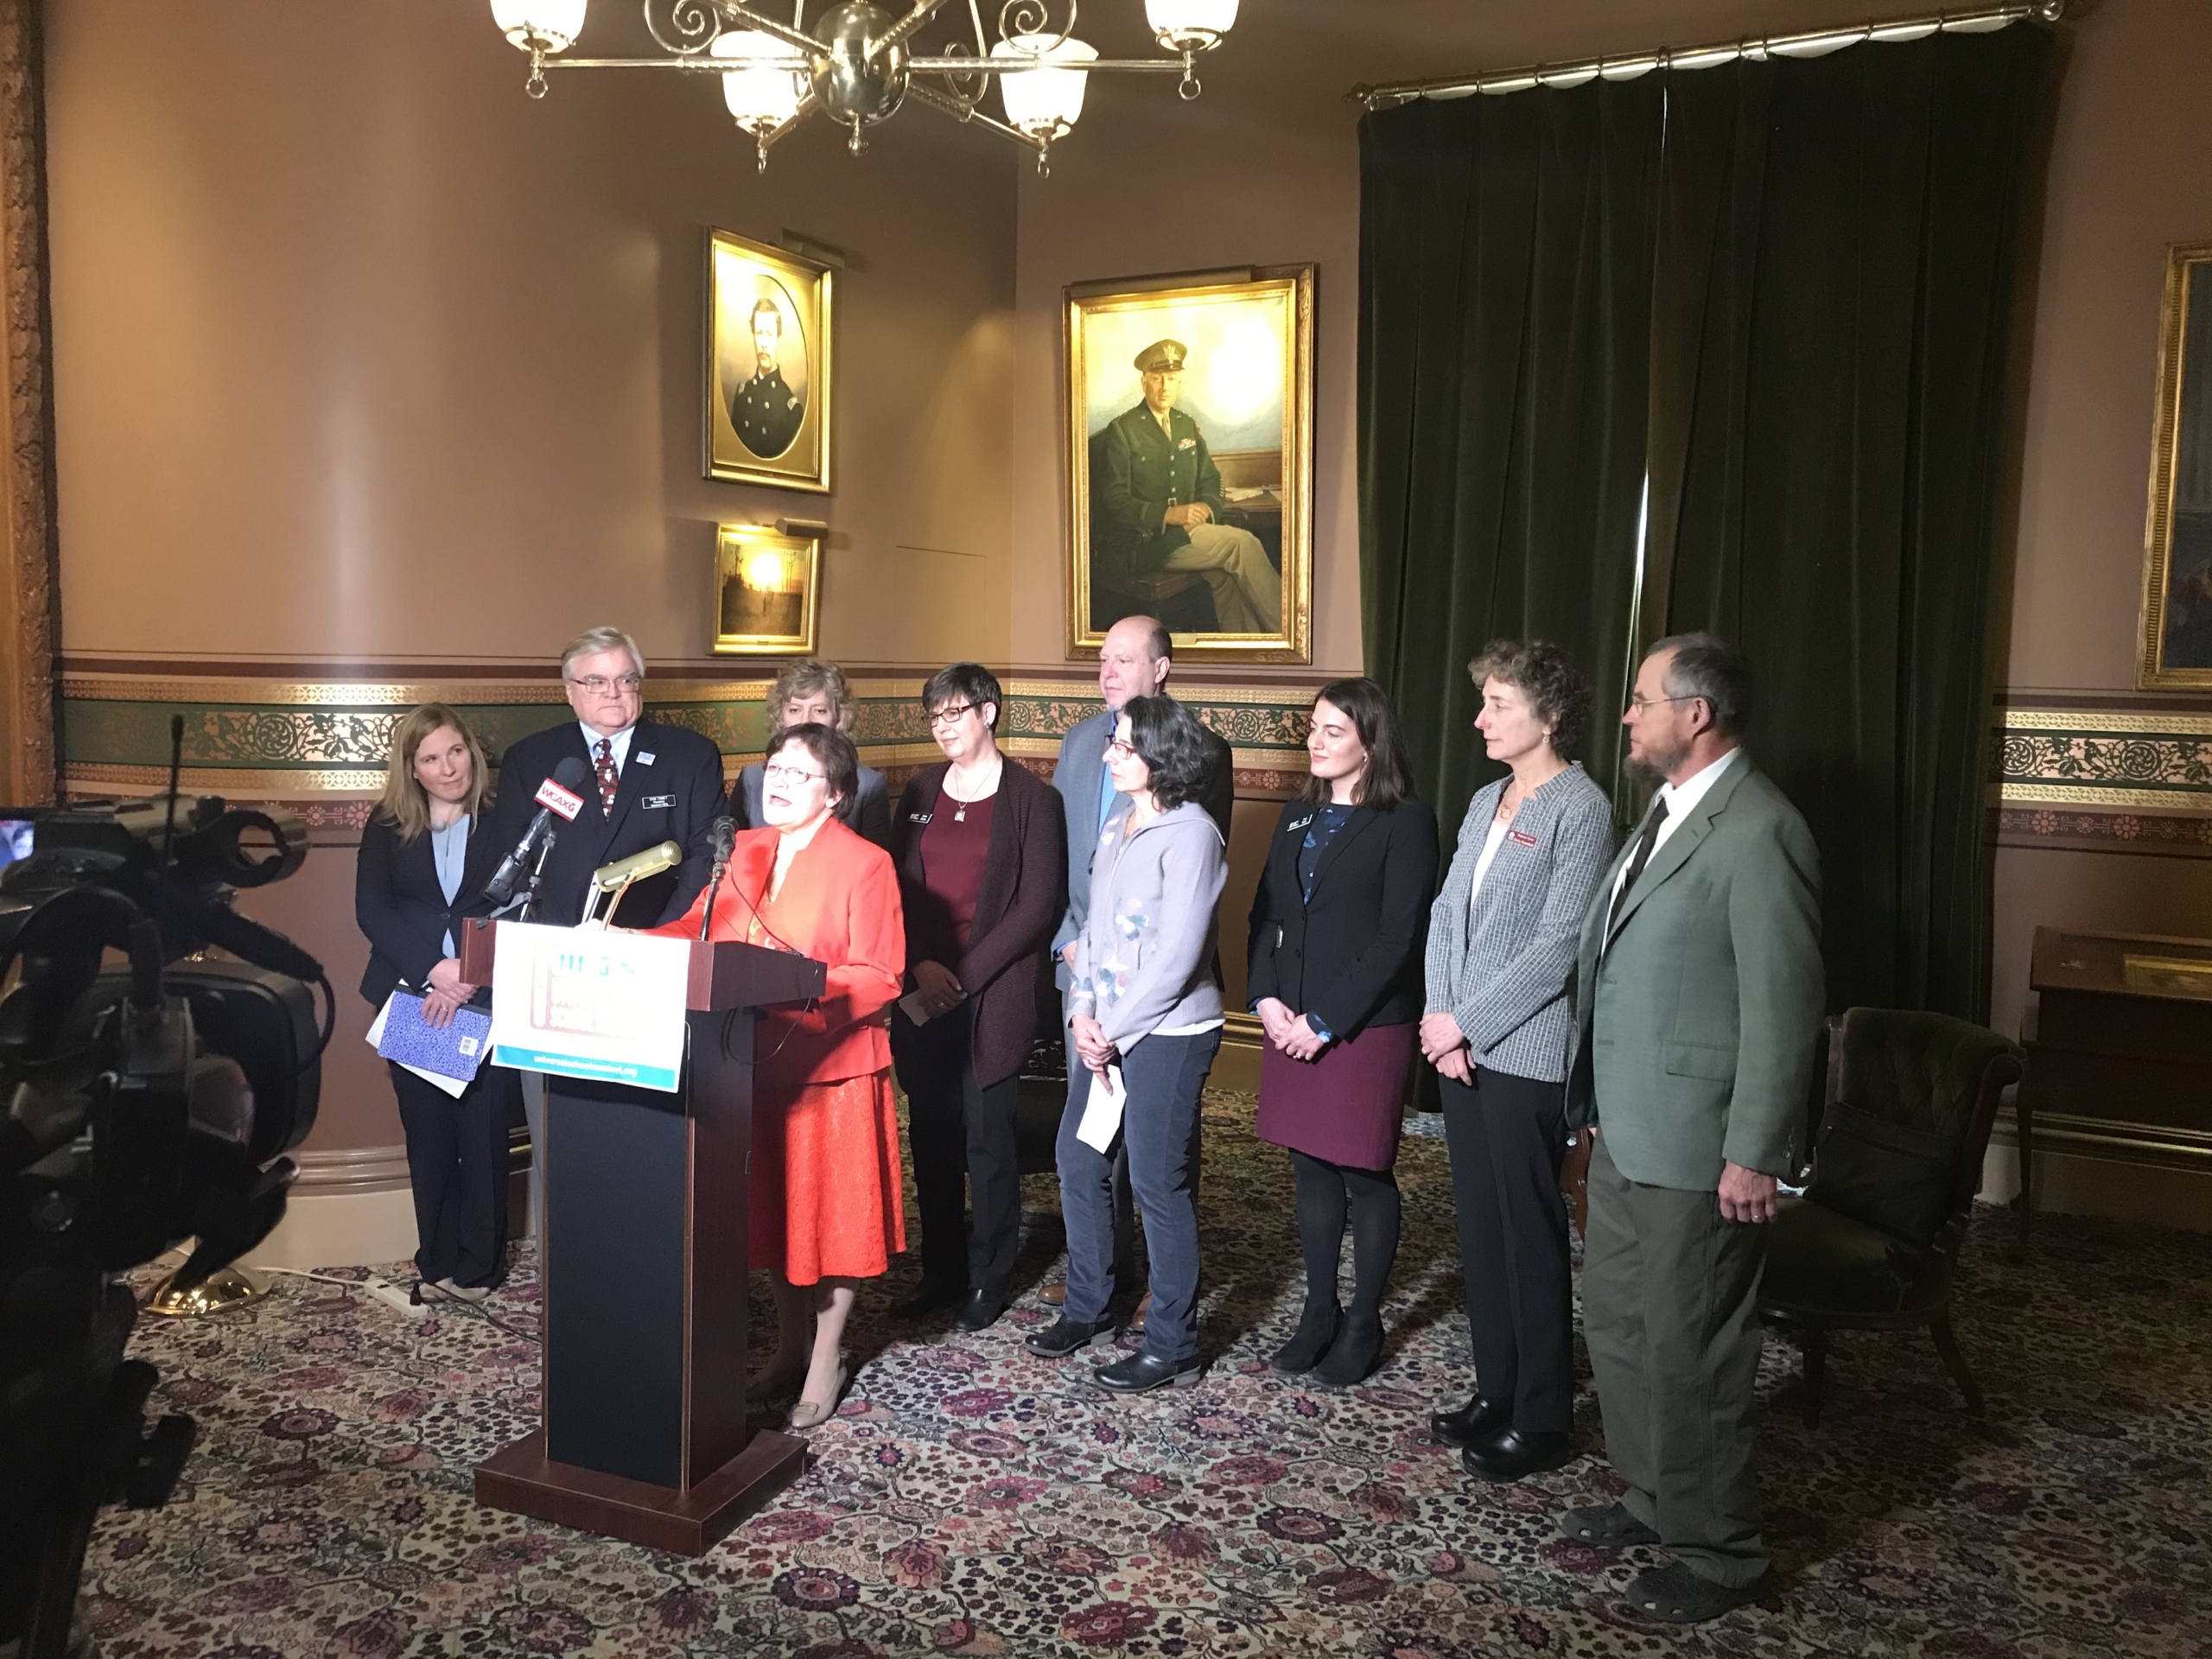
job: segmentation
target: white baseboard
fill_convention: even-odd
[[[264,1242],[250,1254],[250,1263],[302,1269],[331,1267],[384,1265],[410,1260],[416,1244],[412,1193],[404,1183],[395,1189],[362,1192],[295,1190],[289,1198],[284,1219]]]
[[[2034,1160],[2037,1211],[2094,1216],[2196,1231],[2212,1231],[2212,1172],[2149,1162],[2044,1149],[2039,1144]],[[2018,1146],[2008,1132],[2002,1130],[1993,1138],[1984,1159],[1981,1198],[2010,1205],[2020,1192]]]

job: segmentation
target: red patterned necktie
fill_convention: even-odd
[[[611,740],[602,737],[596,745],[595,768],[603,812],[611,814],[619,787],[619,776],[612,757]]]

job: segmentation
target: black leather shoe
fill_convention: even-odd
[[[1025,1345],[1033,1352],[1049,1358],[1061,1359],[1084,1348],[1109,1345],[1115,1338],[1115,1330],[1109,1320],[1086,1322],[1072,1320],[1063,1314],[1050,1328],[1025,1338]]]
[[[1559,1530],[1562,1537],[1603,1549],[1616,1549],[1631,1546],[1659,1544],[1662,1541],[1659,1533],[1637,1518],[1624,1504],[1617,1502],[1610,1505],[1567,1509],[1560,1519]]]
[[[1509,1426],[1485,1441],[1462,1450],[1462,1466],[1471,1474],[1490,1481],[1513,1482],[1532,1474],[1557,1469],[1573,1459],[1569,1434],[1563,1432],[1524,1433]]]
[[[893,1306],[891,1312],[895,1318],[911,1319],[946,1309],[962,1302],[969,1294],[963,1281],[939,1281],[925,1278],[912,1296]]]
[[[1477,1395],[1464,1406],[1453,1411],[1432,1413],[1429,1420],[1433,1435],[1440,1441],[1463,1447],[1481,1444],[1510,1425],[1510,1408]]]
[[[968,1294],[956,1320],[958,1330],[966,1332],[977,1332],[988,1328],[997,1321],[1006,1310],[1006,1300],[1002,1293],[978,1288]]]
[[[1291,1338],[1269,1358],[1272,1370],[1285,1375],[1300,1375],[1311,1370],[1328,1351],[1338,1331],[1342,1318],[1340,1306],[1332,1300],[1324,1307],[1308,1300],[1302,1311],[1300,1321]]]
[[[1327,1353],[1312,1373],[1314,1382],[1325,1389],[1343,1389],[1365,1381],[1378,1367],[1382,1355],[1382,1334],[1379,1319],[1363,1318],[1356,1312],[1346,1319]]]
[[[1163,1386],[1185,1387],[1196,1384],[1203,1370],[1203,1361],[1197,1356],[1180,1361],[1166,1361],[1141,1351],[1097,1370],[1094,1376],[1100,1386],[1114,1393],[1130,1394],[1147,1392]]]

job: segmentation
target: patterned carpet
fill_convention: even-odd
[[[1993,1211],[1978,1217],[1962,1293],[1961,1339],[1992,1398],[1985,1421],[1966,1417],[1924,1337],[1840,1339],[1822,1430],[1801,1426],[1794,1350],[1770,1343],[1762,1382],[1770,1530],[1783,1580],[1767,1602],[1689,1633],[1637,1623],[1616,1599],[1643,1552],[1611,1559],[1554,1536],[1556,1510],[1612,1494],[1586,1382],[1578,1426],[1591,1455],[1521,1487],[1475,1486],[1424,1431],[1427,1408],[1469,1392],[1442,1142],[1409,1138],[1401,1166],[1408,1225],[1392,1296],[1390,1358],[1370,1386],[1332,1395],[1278,1379],[1263,1363],[1297,1310],[1287,1173],[1249,1134],[1249,1098],[1208,1103],[1204,1334],[1213,1367],[1201,1387],[1121,1402],[1019,1346],[1045,1314],[1030,1304],[979,1337],[927,1337],[886,1315],[912,1266],[864,1293],[855,1331],[858,1376],[841,1415],[811,1437],[818,1459],[799,1484],[700,1561],[661,1556],[475,1508],[470,1467],[535,1419],[536,1348],[470,1313],[412,1325],[340,1286],[291,1279],[257,1307],[202,1322],[142,1325],[136,1351],[161,1367],[167,1404],[199,1418],[203,1440],[169,1509],[103,1516],[86,1582],[103,1653],[255,1659],[526,1654],[804,1656],[1351,1655],[1402,1659],[1512,1654],[2108,1656],[2212,1656],[2212,1238],[2056,1217],[2042,1223],[2026,1266],[2006,1262],[2013,1224]],[[504,1321],[531,1329],[536,1297],[527,1258],[492,1306]],[[1054,1233],[1048,1221],[1024,1249],[1025,1283],[1050,1275]]]

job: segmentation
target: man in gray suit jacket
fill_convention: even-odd
[[[1154,618],[1133,615],[1112,625],[1101,644],[1098,679],[1105,707],[1069,729],[1063,738],[1051,782],[1065,798],[1069,864],[1068,911],[1052,940],[1056,983],[1065,995],[1069,988],[1073,948],[1088,912],[1093,855],[1106,823],[1127,801],[1113,790],[1104,767],[1106,748],[1121,709],[1131,698],[1163,694],[1172,667],[1172,637]],[[1214,821],[1226,846],[1230,835],[1234,786],[1232,753],[1226,741],[1207,730],[1214,756],[1198,803]],[[1117,1283],[1134,1283],[1134,1211],[1124,1154],[1117,1154],[1115,1164],[1116,1267]],[[1059,1302],[1065,1286],[1053,1283],[1039,1293],[1047,1302]],[[1071,1091],[1077,1065],[1071,1045],[1067,1052]]]
[[[1563,1535],[1599,1547],[1657,1542],[1676,1558],[1630,1580],[1628,1605],[1647,1617],[1684,1623],[1712,1618],[1763,1593],[1768,1568],[1756,1478],[1753,1393],[1762,1339],[1755,1307],[1778,1179],[1791,1173],[1824,1003],[1817,850],[1803,818],[1738,747],[1751,704],[1749,668],[1739,652],[1707,634],[1662,639],[1643,661],[1627,715],[1632,766],[1664,780],[1636,836],[1600,885],[1582,928],[1576,979],[1578,1033],[1567,1087],[1569,1122],[1595,1128],[1583,1282],[1584,1328],[1599,1395],[1609,1458],[1628,1487],[1619,1504],[1567,1511]]]

